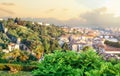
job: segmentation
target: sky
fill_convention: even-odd
[[[114,25],[115,26],[120,26],[117,24],[120,24],[120,5],[119,6],[120,0],[0,0],[0,17],[15,17],[28,18],[26,17],[35,18],[39,18],[44,21],[46,21],[52,23],[59,24],[76,25],[103,25],[110,26]]]

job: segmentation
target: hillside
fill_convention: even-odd
[[[11,43],[17,43],[17,39],[20,38],[20,43],[23,44],[28,47],[30,51],[36,51],[37,47],[38,48],[47,53],[49,53],[53,51],[53,49],[60,49],[60,47],[57,40],[58,38],[63,32],[60,27],[56,26],[52,24],[51,24],[48,26],[47,26],[44,24],[39,24],[36,22],[28,21],[24,21],[18,18],[14,19],[10,18],[7,20],[5,20],[1,22],[1,37],[0,44],[3,46],[0,48],[5,49],[7,49],[8,44]],[[6,31],[6,32],[3,31],[7,30]]]

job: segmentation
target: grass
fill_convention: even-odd
[[[22,71],[16,72],[18,73],[13,73],[9,71],[0,71],[0,76],[32,76],[31,72]]]

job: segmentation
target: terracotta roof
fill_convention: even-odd
[[[105,48],[105,46],[101,44],[97,44],[98,47]]]
[[[13,43],[8,44],[11,46],[12,46],[16,45]]]
[[[106,45],[105,48],[106,51],[120,51],[120,48],[117,48]]]

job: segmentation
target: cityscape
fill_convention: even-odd
[[[17,0],[1,0],[0,3],[0,76],[120,76],[120,24],[120,19],[119,0],[108,0],[104,1],[104,0],[99,1],[91,0],[86,1],[78,0],[52,0],[54,1],[46,0],[21,0],[15,1]]]

